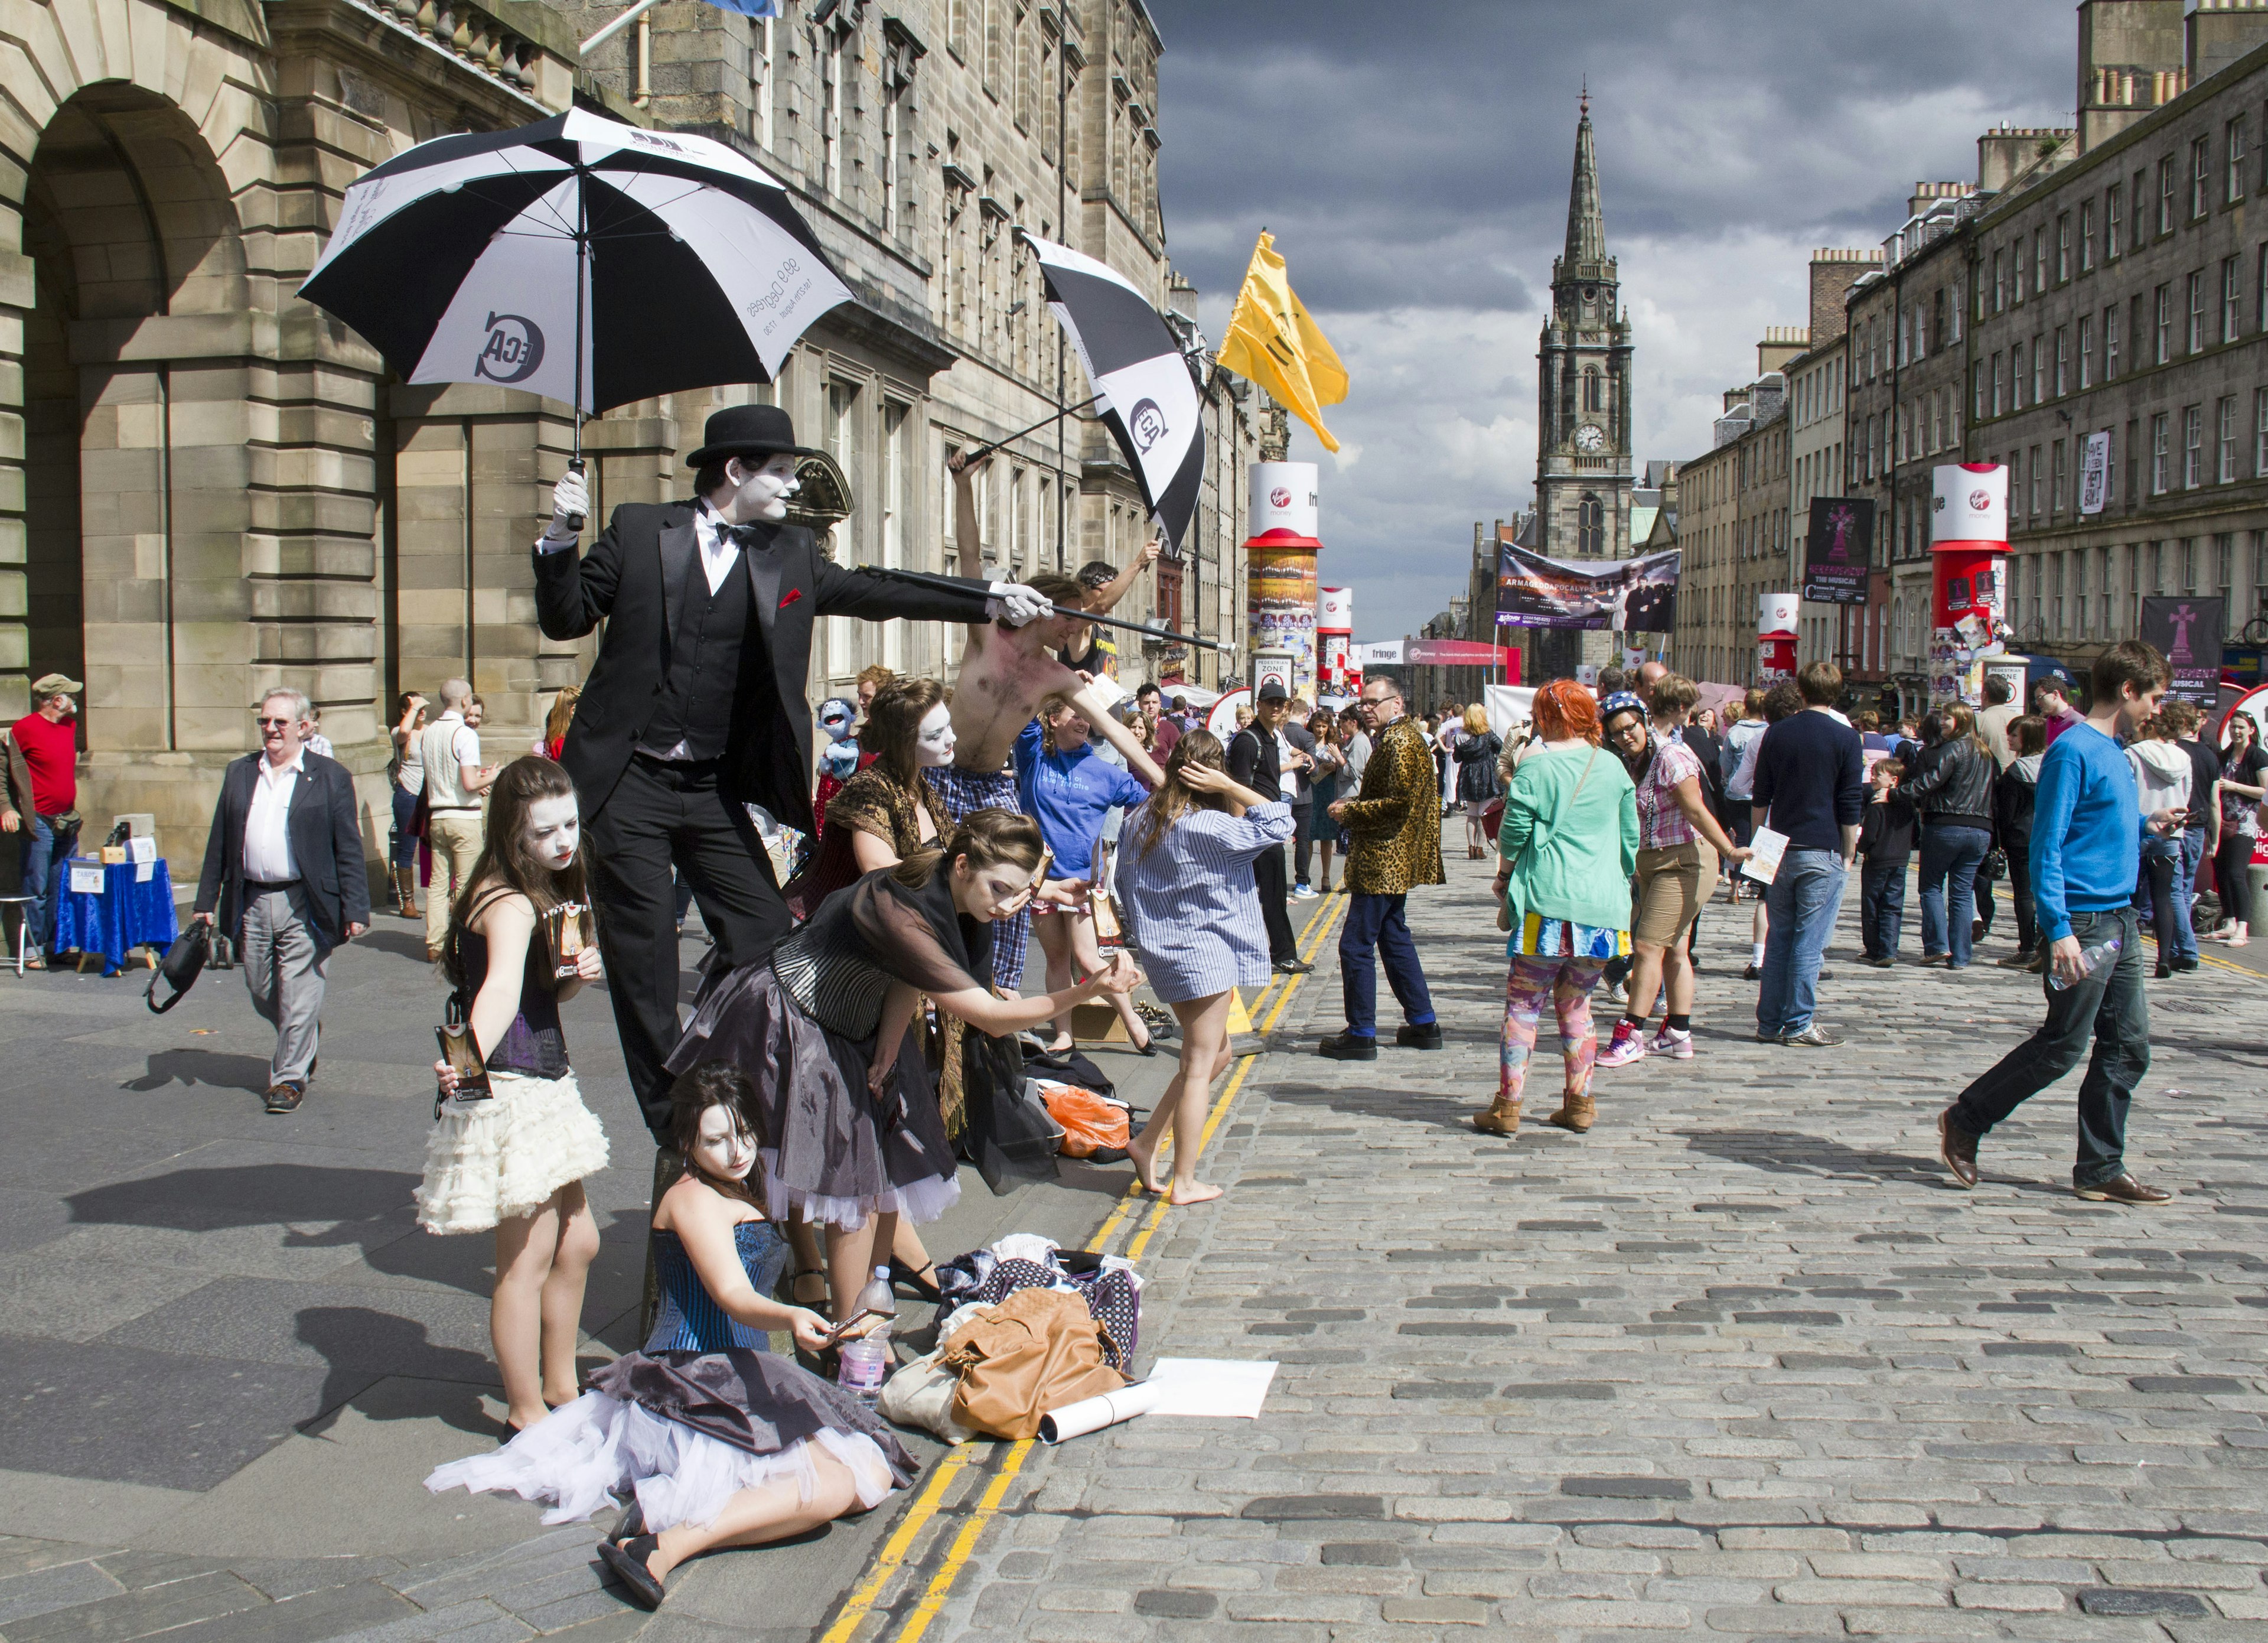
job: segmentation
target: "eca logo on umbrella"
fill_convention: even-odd
[[[1129,418],[1129,430],[1139,451],[1145,454],[1168,432],[1167,420],[1154,400],[1145,398],[1136,404]]]
[[[546,350],[541,329],[525,316],[491,312],[486,320],[487,338],[474,366],[475,376],[501,384],[513,384],[526,380],[539,369]]]

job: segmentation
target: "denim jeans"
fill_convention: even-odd
[[[1765,895],[1769,926],[1757,1007],[1758,1034],[1776,1038],[1800,1033],[1810,1025],[1815,1006],[1815,988],[1823,953],[1838,915],[1846,874],[1839,852],[1826,850],[1788,849]]]
[[[2138,914],[2148,917],[2158,945],[2158,962],[2168,963],[2179,955],[2180,939],[2179,922],[2175,909],[2175,883],[2180,869],[2179,842],[2152,836],[2142,839],[2137,885],[2132,904]]]
[[[1862,950],[1867,957],[1896,957],[1902,936],[1905,880],[1910,858],[1903,853],[1894,858],[1866,858],[1861,869],[1861,922]]]
[[[30,934],[30,944],[41,954],[53,954],[59,888],[64,864],[74,852],[80,826],[76,820],[57,831],[46,817],[25,816],[20,849],[22,893],[38,898],[24,908]]]
[[[1955,1101],[1950,1122],[1966,1134],[1981,1138],[2026,1100],[2054,1083],[2078,1064],[2091,1031],[2094,1045],[2090,1065],[2077,1094],[2078,1133],[2073,1185],[2092,1187],[2124,1174],[2124,1144],[2132,1093],[2149,1066],[2149,1028],[2139,920],[2131,907],[2103,911],[2071,913],[2071,932],[2084,949],[2116,935],[2123,944],[2114,961],[2100,963],[2092,974],[2064,991],[2044,986],[2048,1012],[2041,1028],[1967,1087]]]
[[[2176,842],[2177,850],[2172,888],[2176,957],[2193,961],[2199,957],[2194,925],[2193,893],[2205,842],[2204,829],[2193,827],[2187,829]]]
[[[408,792],[396,785],[391,790],[393,823],[389,862],[394,868],[414,868],[416,865],[418,838],[410,829],[420,795]]]
[[[1974,915],[1973,888],[1977,869],[1991,843],[1986,829],[1964,825],[1935,824],[1924,827],[1920,847],[1920,883],[1924,956],[1949,954],[1953,968],[1967,967],[1972,952],[1971,924]]]
[[[1436,1017],[1418,951],[1405,920],[1405,895],[1351,895],[1338,946],[1343,976],[1343,996],[1348,1032],[1359,1036],[1373,1036],[1376,1029],[1376,960],[1383,961],[1389,985],[1410,1025],[1432,1024]]]

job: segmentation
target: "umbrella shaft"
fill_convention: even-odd
[[[1069,415],[1083,410],[1097,402],[1103,396],[1099,393],[1078,405],[1064,408],[1030,425],[977,448],[966,455],[964,464],[985,459],[1013,440],[1035,431],[1056,421],[1059,416]]]
[[[1225,652],[1231,647],[1195,636],[1171,630],[1080,611],[1079,620],[1161,639],[1199,645],[1211,650]],[[887,567],[861,566],[863,571],[943,590],[973,595],[973,590],[964,582],[922,572]]]

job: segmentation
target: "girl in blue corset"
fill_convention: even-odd
[[[546,1523],[572,1521],[634,1493],[635,1504],[600,1552],[633,1598],[649,1609],[663,1601],[665,1576],[688,1558],[711,1550],[776,1542],[875,1505],[912,1479],[917,1465],[881,1420],[831,1384],[767,1349],[767,1330],[787,1330],[799,1347],[815,1352],[829,1343],[828,1324],[815,1311],[765,1299],[786,1256],[784,1241],[763,1217],[755,1096],[745,1076],[722,1062],[703,1063],[681,1076],[674,1090],[669,1142],[684,1158],[684,1174],[654,1207],[653,1258],[663,1303],[646,1345],[591,1375],[592,1389],[497,1450],[441,1466],[426,1479],[429,1490],[509,1491],[552,1504]]]

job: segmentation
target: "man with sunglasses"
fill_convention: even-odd
[[[311,723],[309,699],[297,690],[281,689],[268,692],[256,710],[261,750],[229,763],[210,830],[195,903],[195,917],[226,932],[235,944],[254,1008],[277,1032],[265,1104],[269,1113],[288,1114],[299,1108],[314,1069],[328,957],[335,946],[364,933],[370,921],[369,881],[353,781],[344,766],[305,747]]]
[[[1395,1040],[1400,1047],[1434,1050],[1445,1047],[1419,957],[1404,917],[1407,895],[1413,887],[1445,883],[1440,851],[1440,786],[1432,754],[1407,712],[1398,682],[1375,674],[1366,680],[1360,701],[1361,716],[1376,738],[1356,796],[1331,803],[1329,812],[1348,838],[1344,882],[1351,901],[1339,943],[1346,1028],[1322,1042],[1318,1052],[1329,1059],[1368,1061],[1376,1059],[1376,966],[1381,960],[1405,1020]]]

